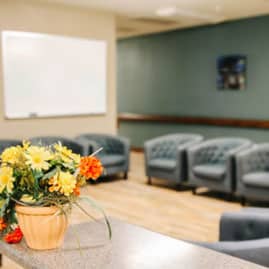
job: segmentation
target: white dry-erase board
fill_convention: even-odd
[[[107,68],[106,61],[106,41],[67,37],[52,35],[35,33],[8,31],[2,31],[2,50],[4,82],[4,100],[5,116],[10,119],[17,118],[63,116],[90,114],[102,114],[106,112],[106,72]]]

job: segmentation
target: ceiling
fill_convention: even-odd
[[[221,23],[222,22],[241,18],[252,17],[269,14],[269,0],[44,0],[44,1],[92,8],[110,11],[117,15],[117,36],[121,38],[176,29],[192,27],[201,25]],[[157,15],[157,11],[164,13],[171,13],[166,16],[161,16]]]

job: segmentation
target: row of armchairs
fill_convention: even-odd
[[[194,134],[173,134],[156,138],[145,142],[144,148],[145,152],[145,158],[146,174],[148,178],[148,183],[151,184],[153,177],[171,180],[179,184],[187,185],[192,187],[194,194],[197,187],[206,187],[210,189],[236,195],[241,198],[242,203],[245,203],[245,199],[265,200],[269,200],[269,144],[254,144],[248,139],[234,137],[226,138],[217,138],[204,141],[202,136]]]
[[[33,137],[28,140],[34,145],[49,145],[61,142],[63,146],[70,148],[73,152],[81,155],[82,156],[89,155],[97,150],[102,147],[102,151],[98,153],[98,157],[99,157],[104,167],[104,175],[108,176],[119,173],[123,173],[125,179],[128,179],[129,162],[130,148],[130,144],[128,139],[114,135],[98,134],[82,134],[72,139],[60,136],[43,136]],[[0,142],[0,153],[6,148],[11,146],[15,146],[20,144],[23,142],[20,140],[2,139]]]

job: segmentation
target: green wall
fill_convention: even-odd
[[[118,77],[118,112],[149,114],[220,117],[248,118],[259,119],[269,119],[269,16],[239,21],[212,26],[196,28],[121,40],[118,43]],[[119,134],[131,137],[133,146],[141,146],[146,139],[162,134],[174,132],[193,132],[200,133],[207,137],[238,135],[251,138],[255,141],[269,141],[269,130],[212,127],[208,126],[192,126],[144,123],[125,123],[120,124]],[[247,54],[247,89],[243,91],[222,91],[216,89],[216,57],[226,54]]]

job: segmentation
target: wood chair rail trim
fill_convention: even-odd
[[[166,123],[175,124],[198,125],[205,125],[214,126],[229,127],[252,128],[265,129],[269,129],[269,120],[263,119],[249,119],[227,118],[204,117],[188,116],[153,115],[145,114],[121,113],[118,116],[118,127],[121,122],[145,122]]]

